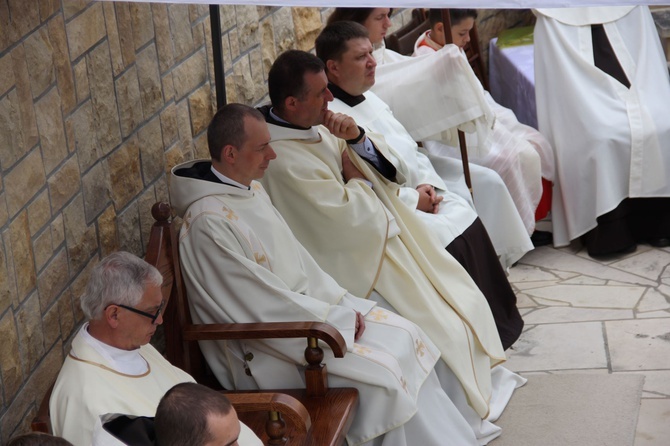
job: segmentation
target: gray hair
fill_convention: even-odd
[[[110,254],[97,265],[93,269],[85,291],[80,300],[82,309],[88,320],[101,318],[105,309],[112,304],[120,304],[133,307],[139,303],[148,284],[160,286],[163,280],[159,271],[153,266],[131,253],[121,251]]]

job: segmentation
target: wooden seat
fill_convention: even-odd
[[[430,28],[430,23],[426,17],[425,11],[419,8],[412,10],[412,17],[410,21],[396,31],[385,38],[385,43],[386,47],[403,55],[411,55],[414,50],[414,45],[419,36]]]
[[[167,203],[156,203],[151,210],[155,221],[152,227],[145,260],[158,268],[164,279],[162,292],[167,301],[163,324],[166,341],[166,356],[170,362],[188,372],[199,382],[217,388],[221,388],[207,365],[201,352],[197,341],[284,338],[304,337],[306,341],[305,358],[308,364],[305,373],[306,389],[295,389],[265,390],[257,393],[277,392],[292,396],[303,404],[309,415],[312,427],[308,430],[288,420],[283,436],[288,439],[290,445],[311,445],[318,446],[342,444],[356,412],[358,401],[358,391],[354,388],[328,388],[327,367],[321,363],[324,355],[318,344],[318,340],[326,342],[337,359],[346,353],[346,344],[340,333],[328,324],[316,322],[249,323],[237,324],[192,324],[185,288],[181,275],[176,228],[171,218],[171,209]],[[267,424],[267,416],[253,412],[242,412],[239,417],[268,444],[282,444],[278,438],[271,439],[263,427]],[[256,392],[242,392],[248,395]]]

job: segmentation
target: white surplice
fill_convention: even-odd
[[[438,444],[447,432],[455,435],[457,444],[476,444],[475,436],[468,424],[441,388],[432,369],[441,354],[420,328],[395,314],[376,306],[374,302],[352,296],[321,269],[294,236],[259,183],[254,182],[249,190],[210,181],[181,173],[203,161],[193,161],[174,167],[171,182],[171,195],[174,208],[184,221],[179,239],[181,262],[194,320],[201,323],[234,322],[323,321],[338,329],[348,343],[345,358],[336,359],[324,344],[324,349],[330,385],[334,387],[357,387],[360,395],[360,408],[346,439],[350,445],[358,445],[385,435],[374,443],[393,445]],[[201,348],[214,372],[224,385],[236,388],[268,388],[303,387],[304,339],[233,342],[202,342]],[[356,310],[365,315],[366,329],[362,337],[354,342]],[[437,415],[444,416],[441,423],[424,423]],[[253,379],[244,373],[247,366]]]
[[[400,185],[386,181],[341,140],[335,137],[323,126],[300,130],[268,123],[272,145],[278,158],[271,162],[262,181],[272,200],[296,236],[323,269],[351,292],[367,298],[374,288],[403,316],[420,326],[439,348],[443,359],[459,379],[474,409],[484,418],[488,414],[491,391],[490,368],[505,359],[490,308],[481,292],[461,265],[446,251],[428,228],[398,197]],[[366,178],[374,184],[374,190],[357,178],[346,183],[342,177],[341,155],[344,150]],[[378,140],[377,148],[384,157],[391,159],[387,146]]]
[[[465,185],[461,162],[450,158],[430,157],[421,152],[417,144],[398,120],[388,106],[374,93],[369,91],[363,94],[367,99],[352,107],[337,98],[328,105],[331,110],[352,116],[356,122],[370,132],[375,132],[377,136],[370,134],[372,138],[383,138],[389,147],[392,162],[408,181],[400,190],[400,197],[411,208],[416,208],[418,197],[415,188],[421,184],[431,184],[444,199],[440,206],[438,214],[425,213],[417,210],[416,214],[428,225],[445,247],[472,224],[477,215],[470,193]],[[490,197],[490,212],[484,212],[480,215],[502,265],[506,269],[534,247],[504,185],[496,174],[485,168],[481,168],[472,174],[477,180],[473,187],[478,192]],[[487,208],[483,206],[477,206],[477,211]]]
[[[139,416],[154,416],[159,402],[166,391],[181,382],[193,382],[193,377],[170,364],[150,343],[140,347],[139,354],[147,364],[147,371],[138,375],[131,375],[116,371],[111,363],[85,340],[83,333],[87,326],[86,324],[77,334],[72,342],[71,350],[62,367],[54,386],[50,401],[50,416],[54,435],[62,437],[77,446],[87,446],[91,444],[93,430],[101,415],[109,413],[120,413]]]
[[[596,218],[615,209],[624,198],[670,197],[670,83],[667,66],[650,11],[647,6],[592,8],[542,9],[536,11],[537,21],[534,34],[535,54],[535,80],[539,129],[555,147],[557,173],[553,188],[552,218],[555,246],[563,246],[597,226]],[[630,89],[594,65],[591,24],[602,24],[615,55],[631,85]]]

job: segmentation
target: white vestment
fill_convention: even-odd
[[[444,247],[470,226],[477,216],[472,202],[472,198],[463,179],[462,163],[451,159],[437,159],[434,166],[426,155],[420,151],[417,144],[383,101],[373,92],[369,91],[364,94],[366,99],[353,107],[336,98],[329,106],[331,110],[349,115],[368,132],[374,132],[373,139],[383,137],[389,148],[392,163],[408,180],[400,190],[400,198],[411,208],[416,208],[418,195],[415,189],[419,184],[430,184],[436,188],[438,195],[444,197],[437,214],[428,213],[417,210],[416,213],[437,236]],[[477,181],[477,190],[484,185],[493,184],[484,194],[492,197],[491,204],[496,213],[492,215],[485,213],[487,220],[481,219],[505,270],[534,247],[506,189],[497,175],[491,172],[480,172],[487,169],[481,169],[477,173],[498,178],[498,183],[494,180],[489,182]],[[464,195],[452,191],[454,187]],[[440,168],[440,173],[436,171],[436,166]]]
[[[179,240],[182,268],[194,319],[197,323],[238,322],[320,321],[329,323],[339,330],[348,344],[345,358],[335,359],[325,344],[324,350],[330,385],[334,387],[357,387],[361,404],[347,438],[350,445],[362,444],[384,435],[383,445],[438,444],[447,432],[456,436],[456,444],[476,444],[475,435],[441,387],[432,370],[441,353],[420,328],[402,317],[376,306],[375,302],[351,296],[324,272],[296,239],[259,183],[253,182],[251,189],[247,190],[181,173],[204,161],[194,161],[175,167],[171,179],[171,195],[175,211],[185,219]],[[233,342],[202,342],[201,348],[216,376],[225,386],[270,388],[303,387],[304,339]],[[356,310],[365,315],[366,329],[361,338],[354,342]],[[437,413],[446,417],[433,426],[427,421]],[[244,364],[239,359],[243,355],[253,380],[244,374]]]
[[[564,246],[597,226],[596,218],[613,210],[626,198],[670,197],[670,84],[667,66],[651,14],[645,5],[600,8],[541,9],[536,11],[537,21],[534,34],[536,99],[539,128],[555,148],[556,168],[552,208],[554,246]],[[594,65],[591,24],[602,24],[612,48],[630,84],[630,89]]]
[[[554,178],[554,156],[551,146],[544,136],[534,129],[519,122],[512,111],[498,104],[479,84],[487,103],[495,116],[495,121],[490,138],[482,142],[476,134],[466,134],[466,141],[470,162],[490,168],[498,172],[505,183],[529,234],[535,230],[535,211],[542,195],[542,177],[552,182]],[[434,155],[451,157],[460,159],[460,150],[456,147],[443,144],[438,141],[427,141],[423,144]],[[427,36],[423,33],[415,44],[415,55],[438,54],[432,46],[422,45]],[[471,71],[470,65],[466,63],[462,68]]]
[[[490,367],[505,360],[500,341],[488,303],[463,267],[446,251],[428,228],[398,196],[400,186],[384,179],[355,153],[344,141],[335,137],[323,126],[300,130],[268,123],[272,145],[278,158],[271,162],[262,181],[272,200],[296,236],[324,270],[354,294],[368,297],[374,288],[403,316],[420,326],[439,348],[444,360],[459,379],[474,409],[484,418],[489,411],[488,403],[491,393]],[[356,179],[345,183],[341,173],[341,157],[344,150],[375,189]],[[387,146],[378,140],[377,148],[384,157],[391,159]]]
[[[150,343],[140,347],[139,353],[148,365],[148,372],[136,376],[124,374],[113,369],[110,363],[84,339],[82,332],[86,329],[86,324],[75,337],[72,342],[71,350],[62,367],[54,386],[50,401],[50,414],[54,435],[62,437],[77,446],[87,446],[91,444],[93,430],[101,415],[109,413],[120,413],[139,416],[154,416],[159,402],[166,391],[181,382],[193,382],[193,378],[183,371],[170,364]]]

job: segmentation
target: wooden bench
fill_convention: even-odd
[[[305,358],[308,364],[305,374],[306,388],[270,390],[294,397],[304,405],[311,421],[311,428],[307,429],[299,425],[299,417],[292,411],[287,411],[292,417],[285,425],[285,431],[279,435],[284,425],[277,412],[270,415],[272,428],[268,434],[264,428],[268,420],[266,415],[238,410],[241,419],[268,444],[281,444],[282,438],[288,438],[291,445],[308,445],[321,446],[342,444],[355,415],[358,403],[358,391],[353,388],[328,388],[327,368],[322,362],[324,355],[318,344],[319,339],[328,345],[337,359],[346,353],[346,344],[340,333],[330,325],[318,322],[256,323],[232,324],[193,324],[191,318],[179,261],[177,230],[171,218],[171,209],[167,203],[156,203],[151,210],[155,221],[152,227],[145,260],[158,268],[164,279],[162,292],[167,301],[163,324],[166,341],[166,356],[170,362],[188,372],[199,382],[217,388],[221,388],[207,366],[197,341],[284,338],[304,337],[306,341]],[[247,396],[254,392],[242,392]],[[232,398],[234,392],[226,394]]]

